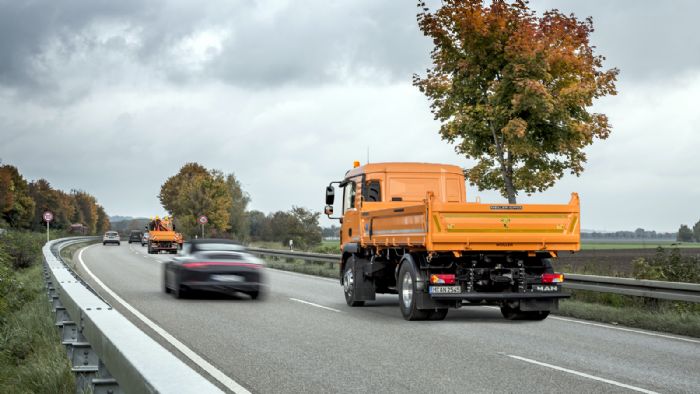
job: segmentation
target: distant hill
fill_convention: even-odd
[[[136,219],[142,219],[140,218],[136,218],[129,216],[122,216],[117,215],[113,216],[110,216],[109,218],[111,223],[113,223],[131,220]]]
[[[146,218],[138,218],[119,216],[110,217],[111,230],[120,232],[121,233],[127,233],[133,230],[138,230],[143,231],[150,219]],[[113,219],[115,217],[116,221]]]

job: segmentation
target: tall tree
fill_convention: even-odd
[[[696,242],[700,242],[700,220],[698,220],[693,227],[693,231],[694,237]]]
[[[101,234],[109,230],[110,230],[110,220],[104,209],[101,205],[96,205],[97,220],[96,221],[96,230],[97,234]]]
[[[79,190],[73,190],[71,194],[74,200],[75,206],[74,222],[81,223],[87,227],[87,234],[97,234],[97,224],[98,216],[96,198],[86,192]]]
[[[692,230],[686,225],[681,225],[679,229],[677,237],[677,241],[682,242],[692,242],[694,238],[694,235]]]
[[[11,227],[18,228],[31,228],[32,220],[34,213],[35,203],[29,194],[29,190],[28,183],[20,173],[16,167],[9,165],[0,166],[0,215]]]
[[[164,208],[175,217],[180,230],[189,236],[193,236],[198,233],[197,218],[204,213],[209,219],[207,226],[219,233],[227,231],[230,227],[230,212],[232,208],[232,199],[229,187],[223,174],[215,170],[209,171],[197,163],[187,163],[176,176],[171,177],[162,185],[159,197]]]
[[[246,214],[246,209],[250,199],[249,195],[243,190],[241,185],[233,173],[226,176],[226,183],[230,193],[232,202],[231,206],[229,224],[230,230],[234,237],[240,240],[246,240],[249,236],[248,218]]]
[[[510,203],[515,203],[518,191],[529,193],[546,190],[568,171],[579,176],[587,157],[582,149],[593,143],[594,138],[606,139],[612,129],[605,114],[588,112],[594,99],[616,94],[617,69],[602,70],[603,57],[595,54],[588,40],[594,26],[590,17],[580,22],[574,15],[567,16],[556,10],[548,11],[539,17],[529,9],[526,1],[520,0],[510,3],[500,0],[493,0],[489,6],[483,0],[443,0],[440,8],[432,13],[421,0],[417,21],[422,32],[433,40],[435,46],[431,53],[433,65],[424,78],[414,74],[414,83],[431,101],[431,109],[436,119],[441,122],[440,134],[443,139],[456,144],[456,151],[477,163],[464,172],[469,181],[480,189],[498,189]]]

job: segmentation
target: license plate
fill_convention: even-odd
[[[229,282],[239,282],[244,281],[244,277],[237,275],[211,275],[211,279],[216,281]]]
[[[533,291],[542,292],[557,292],[559,289],[557,285],[533,285],[532,288]]]
[[[462,292],[461,287],[462,286],[431,286],[429,289],[429,293],[432,294],[458,294]]]

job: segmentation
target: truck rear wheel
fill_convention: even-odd
[[[420,320],[426,320],[429,316],[429,310],[421,310],[417,308],[417,299],[416,279],[417,277],[415,268],[413,264],[410,260],[404,260],[400,268],[397,283],[399,298],[399,306],[404,319],[411,321]]]
[[[354,307],[363,306],[366,302],[356,300],[356,284],[355,265],[355,261],[354,257],[350,257],[346,263],[343,274],[343,288],[347,305]]]

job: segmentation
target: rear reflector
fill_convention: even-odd
[[[182,264],[183,267],[191,268],[213,267],[218,266],[236,266],[254,268],[261,268],[262,266],[258,264],[243,262],[191,262]]]
[[[562,283],[564,280],[564,275],[560,273],[553,273],[555,274],[550,273],[546,273],[542,275],[542,283]]]
[[[455,284],[455,275],[453,274],[434,274],[430,276],[430,283],[433,284]]]

